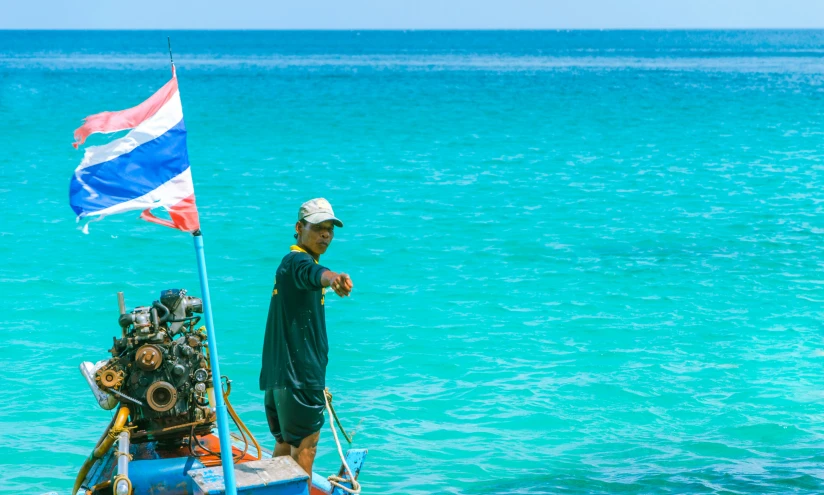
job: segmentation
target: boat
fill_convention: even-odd
[[[340,426],[326,392],[329,422],[342,463],[338,472],[328,477],[307,473],[289,456],[273,457],[272,452],[262,448],[229,403],[232,382],[226,377],[212,377],[207,335],[204,327],[198,327],[204,302],[181,288],[161,291],[160,298],[148,306],[139,306],[127,312],[122,291],[118,293],[120,338],[115,337],[109,358],[96,362],[84,361],[79,367],[100,407],[117,411],[78,473],[72,495],[214,495],[226,493],[219,428],[216,432],[215,394],[220,392],[239,433],[230,435],[236,493],[260,495],[339,495],[359,493],[358,477],[367,454],[366,449],[350,449],[344,453],[334,425]]]
[[[82,145],[90,134],[131,131],[103,146],[86,147],[83,159],[71,179],[69,203],[87,234],[89,221],[128,211],[141,211],[140,219],[192,234],[196,254],[202,299],[188,295],[186,289],[165,289],[152,304],[127,311],[122,291],[118,295],[120,337],[115,337],[108,359],[82,362],[80,369],[101,408],[117,412],[79,471],[71,495],[265,494],[271,495],[360,493],[357,479],[367,451],[354,449],[344,453],[335,429],[335,423],[349,440],[331,406],[331,396],[326,390],[326,409],[342,466],[339,472],[327,478],[306,472],[289,456],[274,457],[262,448],[228,402],[232,381],[221,375],[209,293],[203,241],[186,143],[186,132],[170,41],[167,37],[172,78],[144,102],[125,110],[89,115],[75,132],[75,149]],[[240,433],[239,438],[230,438],[229,416]],[[161,207],[170,217],[164,220],[151,212]],[[198,326],[202,315],[206,326]]]

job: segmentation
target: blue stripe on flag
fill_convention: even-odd
[[[186,170],[189,166],[186,142],[186,131],[184,122],[182,119],[177,125],[155,139],[139,146],[130,152],[105,162],[83,169],[80,174],[83,182],[98,194],[95,198],[73,175],[70,184],[70,205],[78,216],[83,216],[139,197],[150,192]]]

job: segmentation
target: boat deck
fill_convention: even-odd
[[[203,469],[220,466],[220,457],[207,452],[204,456],[192,456],[187,446],[160,448],[153,442],[130,445],[132,459],[129,463],[129,477],[132,482],[134,495],[188,495],[200,493],[216,494],[223,493],[218,487],[222,487],[222,469]],[[84,488],[77,494],[88,495],[109,495],[113,492],[110,486],[94,491],[88,489],[112,479],[116,466],[116,449],[112,448],[92,467],[83,483]],[[236,461],[236,475],[248,470],[239,469],[243,464],[258,460],[253,454],[257,453],[253,446],[246,446],[240,437],[232,435],[232,446]],[[327,478],[317,473],[312,473],[311,495],[344,495],[344,491],[331,485]],[[360,473],[367,451],[353,448],[346,453],[347,462],[356,478]],[[259,486],[253,490],[245,490],[238,486],[238,491],[245,493],[280,495],[297,493],[282,484],[278,486],[270,486],[264,490]],[[201,442],[209,451],[216,453],[220,451],[219,438],[214,434],[200,436]],[[207,471],[210,491],[200,491],[193,479]],[[261,459],[272,459],[271,451],[261,448]],[[289,457],[288,459],[301,474],[303,481],[308,477]],[[291,471],[280,469],[281,473],[289,472],[292,480],[296,479]],[[344,474],[342,466],[338,475]],[[306,493],[304,484],[301,492]]]

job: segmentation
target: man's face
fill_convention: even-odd
[[[305,226],[298,222],[296,226],[299,244],[306,248],[317,256],[324,254],[334,238],[334,225],[331,220],[316,224],[307,223]]]

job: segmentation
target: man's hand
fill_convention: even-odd
[[[348,274],[342,273],[337,273],[330,271],[325,271],[322,277],[322,285],[329,287],[340,297],[345,297],[349,296],[353,288],[353,284],[351,279]]]
[[[345,297],[349,296],[353,288],[353,284],[351,279],[348,274],[341,273],[331,282],[331,286],[337,295],[341,297]]]

